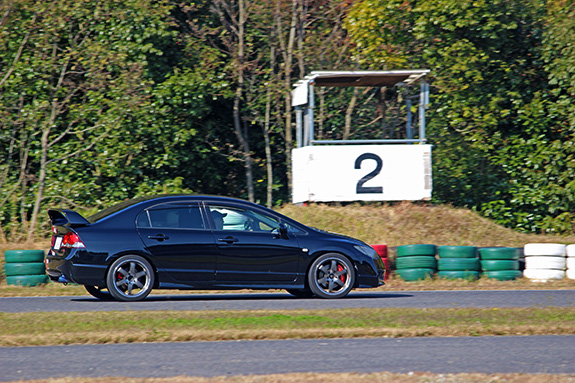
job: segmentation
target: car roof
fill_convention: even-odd
[[[120,202],[101,211],[87,218],[90,223],[94,223],[140,204],[150,202],[155,202],[160,203],[172,200],[206,201],[237,202],[248,205],[267,210],[265,207],[241,199],[230,197],[208,195],[186,194],[163,194],[161,195],[154,195],[138,197]]]

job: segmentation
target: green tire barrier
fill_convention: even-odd
[[[495,247],[490,248],[482,248],[478,249],[480,259],[485,260],[519,260],[521,253],[521,248],[500,247],[500,248]]]
[[[438,252],[439,258],[477,258],[477,247],[473,246],[438,246]]]
[[[48,276],[44,275],[24,275],[20,276],[7,276],[6,281],[8,285],[27,286],[29,287],[44,284],[48,282]]]
[[[480,260],[477,258],[440,258],[438,261],[438,271],[480,271]]]
[[[43,250],[7,250],[4,254],[6,263],[20,263],[43,262],[44,260],[44,255],[45,255]]]
[[[413,268],[415,269],[402,269],[396,270],[396,274],[402,279],[406,281],[416,281],[423,280],[427,278],[432,278],[435,272],[435,269]]]
[[[5,263],[5,275],[8,276],[34,275],[45,275],[45,267],[44,263],[38,262],[33,263]]]
[[[420,268],[437,270],[437,259],[433,256],[404,256],[397,258],[396,263],[396,269],[415,269]]]
[[[440,271],[437,273],[438,277],[445,279],[462,279],[475,280],[479,278],[479,271]]]
[[[436,252],[436,246],[431,244],[417,244],[413,245],[407,245],[397,246],[396,251],[397,257],[412,256],[435,256]]]
[[[519,260],[481,260],[481,269],[484,271],[502,271],[509,270],[507,271],[519,270]]]
[[[502,281],[507,280],[512,280],[523,277],[523,273],[519,270],[500,270],[498,271],[491,271],[485,272],[484,271],[483,276],[488,278],[490,279],[494,279]]]

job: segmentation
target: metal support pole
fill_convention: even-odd
[[[314,96],[314,89],[313,82],[309,82],[308,95],[308,128],[307,145],[311,145],[314,138],[314,109],[315,105]]]
[[[429,102],[429,86],[426,81],[422,81],[420,87],[420,92],[419,115],[419,139],[423,141],[426,139],[426,131],[425,110],[428,106]]]
[[[302,137],[303,131],[302,133],[303,127],[303,111],[301,106],[297,106],[295,107],[296,117],[296,134],[297,148],[301,148],[303,144],[303,135]]]
[[[407,97],[406,104],[407,114],[406,131],[407,139],[413,139],[413,125],[412,127],[413,122],[413,118],[411,109],[412,105],[412,101],[408,98]]]

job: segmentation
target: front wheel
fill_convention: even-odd
[[[350,261],[343,255],[336,253],[328,253],[317,258],[313,263],[308,274],[308,282],[311,290],[317,297],[332,299],[345,297],[350,292],[354,285],[355,279],[355,273],[354,268]]]
[[[148,296],[152,290],[155,278],[153,269],[149,262],[141,256],[133,255],[128,255],[121,257],[114,262],[112,264],[108,271],[106,281],[109,292],[114,299],[122,301],[137,301],[142,300]]]

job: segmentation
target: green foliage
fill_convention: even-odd
[[[365,66],[374,66],[385,62],[391,70],[407,62],[432,70],[432,106],[429,114],[428,137],[434,148],[434,201],[470,207],[501,224],[520,230],[559,233],[572,231],[573,191],[573,107],[571,101],[574,89],[574,47],[575,10],[573,1],[485,1],[461,2],[454,0],[403,2],[392,0],[367,0],[354,4],[348,20],[348,29]]]
[[[428,114],[428,139],[434,146],[434,202],[470,207],[505,226],[526,231],[572,232],[575,225],[574,141],[575,135],[575,38],[575,3],[571,0],[503,0],[464,2],[453,0],[398,1],[386,0],[298,2],[247,1],[243,54],[238,51],[238,0],[198,1],[194,2],[94,0],[41,2],[16,0],[0,4],[0,145],[0,241],[32,238],[38,229],[46,230],[45,207],[57,205],[92,211],[133,196],[161,192],[194,192],[247,197],[249,189],[244,176],[246,150],[239,145],[233,120],[234,100],[239,107],[240,127],[250,147],[256,201],[267,199],[268,161],[273,167],[270,185],[275,203],[289,199],[288,152],[293,121],[288,92],[295,81],[311,70],[400,69],[419,67],[431,69],[431,107]],[[318,134],[323,138],[371,138],[392,136],[394,127],[404,125],[401,96],[391,99],[385,90],[358,92],[355,108],[349,102],[353,89],[331,89],[328,98],[317,92],[316,107]],[[354,123],[349,132],[342,129],[350,115]],[[389,117],[380,119],[383,104]]]
[[[27,232],[28,239],[33,235],[41,207],[47,202],[66,201],[71,204],[98,203],[98,177],[102,175],[116,176],[131,154],[125,144],[126,137],[130,138],[134,115],[148,104],[146,91],[151,84],[146,72],[147,61],[163,53],[153,45],[159,39],[169,39],[171,34],[164,20],[170,8],[163,2],[119,1],[57,1],[48,3],[20,0],[8,4],[0,31],[5,54],[0,59],[0,109],[2,113],[0,150],[3,155],[0,202],[2,225],[9,233],[0,233],[16,240]],[[124,190],[120,179],[114,190]]]

